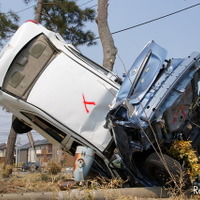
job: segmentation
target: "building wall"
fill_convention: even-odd
[[[52,144],[43,144],[45,145],[36,146],[35,150],[36,148],[36,151],[37,161],[40,162],[41,166],[45,166],[43,167],[48,166],[46,165],[50,162],[52,162],[52,153],[53,155],[52,148]]]
[[[4,151],[0,150],[0,157],[4,157]]]
[[[35,153],[34,150],[32,148],[20,150],[19,162],[25,162],[23,163],[30,162],[39,162],[42,167],[45,167],[51,162],[62,164],[64,166],[69,167],[73,167],[74,163],[74,157],[69,154],[68,153],[63,151],[57,147],[51,144],[40,144],[42,145],[37,145],[35,148]],[[36,156],[35,154],[36,152]]]
[[[36,162],[37,160],[37,156],[36,158],[35,152],[33,148],[29,148],[28,151],[28,162]]]
[[[6,149],[2,149],[4,150],[0,150],[0,163],[3,163],[5,160],[5,155]]]
[[[26,150],[20,150],[19,162],[24,163],[28,162],[28,150],[24,149]]]
[[[70,153],[64,152],[63,151],[62,158],[61,162],[62,162],[64,166],[69,167],[74,167],[74,156],[69,154]]]

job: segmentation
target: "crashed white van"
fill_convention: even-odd
[[[101,152],[105,151],[111,141],[109,130],[104,128],[105,120],[106,115],[109,109],[109,105],[113,99],[119,87],[116,81],[117,77],[107,70],[98,65],[84,56],[75,48],[71,45],[66,43],[59,34],[49,31],[38,23],[30,20],[23,24],[17,31],[0,55],[0,104],[15,115],[17,118],[13,123],[13,127],[20,133],[26,132],[29,127],[37,131],[51,142],[60,146],[69,151],[74,151],[77,145],[84,144],[96,150],[97,154]]]

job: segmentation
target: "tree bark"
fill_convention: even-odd
[[[17,134],[13,129],[12,127],[11,127],[7,142],[6,153],[5,157],[5,161],[4,166],[9,165],[13,165],[14,163],[14,158],[15,146],[17,135]],[[15,118],[15,117],[13,114],[12,118],[12,122]]]
[[[38,0],[37,5],[35,16],[34,20],[38,22],[42,21],[41,20],[42,6],[43,0]]]
[[[103,66],[108,69],[112,71],[115,61],[117,52],[117,48],[115,47],[113,39],[109,29],[108,22],[107,23],[108,17],[108,0],[98,0],[98,15],[96,21],[98,26],[98,30],[99,34],[103,49]]]

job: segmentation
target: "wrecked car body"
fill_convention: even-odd
[[[169,150],[173,141],[187,141],[191,140],[193,149],[200,153],[199,114],[199,102],[200,86],[199,81],[200,53],[194,52],[188,58],[180,59],[167,59],[167,51],[153,41],[149,42],[134,62],[122,84],[118,84],[118,78],[112,73],[87,58],[71,45],[65,43],[59,34],[47,30],[39,24],[32,21],[29,21],[22,25],[0,55],[0,104],[16,116],[12,127],[18,132],[23,133],[31,129],[35,130],[54,144],[73,154],[78,146],[86,146],[95,151],[94,160],[90,171],[106,177],[120,177],[129,181],[130,186],[146,186],[163,185],[170,180],[169,173],[178,174],[182,168],[180,161],[169,154]]]
[[[142,174],[147,173],[150,178],[150,183],[164,185],[169,179],[164,172],[166,166],[171,170],[177,168],[175,174],[182,169],[174,158],[168,157],[169,149],[172,142],[179,140],[188,141],[192,141],[192,145],[198,155],[200,152],[199,115],[199,94],[200,88],[199,81],[200,53],[194,52],[185,59],[166,59],[167,54],[166,50],[157,45],[154,41],[151,41],[143,50],[134,63],[122,85],[114,101],[110,112],[107,117],[107,126],[112,130],[116,144],[128,170],[131,175],[146,180]],[[165,165],[160,163],[164,161],[158,156],[164,154]],[[134,169],[135,166],[139,169],[135,175]],[[140,183],[144,181],[139,180]]]

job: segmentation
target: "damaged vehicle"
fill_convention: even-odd
[[[146,46],[134,62],[129,72],[113,102],[111,109],[107,117],[107,122],[106,126],[111,130],[115,143],[124,165],[130,178],[135,184],[138,183],[158,185],[165,185],[171,182],[181,182],[181,176],[185,178],[187,173],[191,174],[190,181],[197,181],[200,174],[200,166],[199,162],[200,150],[199,101],[200,87],[200,74],[199,70],[200,64],[200,53],[194,51],[188,58],[182,59],[167,59],[167,51],[158,45],[154,41],[150,41]],[[186,172],[185,168],[193,168],[192,158],[195,160],[195,170],[192,169]]]
[[[164,185],[174,178],[184,173],[183,164],[185,160],[175,156],[172,151],[172,146],[176,141],[185,142],[191,141],[191,151],[196,154],[197,165],[200,151],[199,116],[199,105],[200,85],[199,81],[200,53],[194,52],[188,58],[180,59],[167,59],[167,51],[153,41],[149,42],[134,62],[122,84],[116,75],[95,63],[80,53],[75,47],[66,43],[58,33],[51,32],[35,21],[27,21],[18,30],[0,54],[0,104],[16,116],[12,125],[15,131],[19,133],[24,133],[34,129],[52,143],[75,155],[77,147],[84,146],[95,152],[94,159],[89,164],[85,163],[86,170],[82,169],[83,176],[87,175],[88,171],[110,178],[117,177],[127,180],[130,186],[145,186]],[[78,168],[84,168],[84,160],[79,157]],[[82,150],[76,153],[83,154]],[[199,177],[195,176],[195,181]]]

